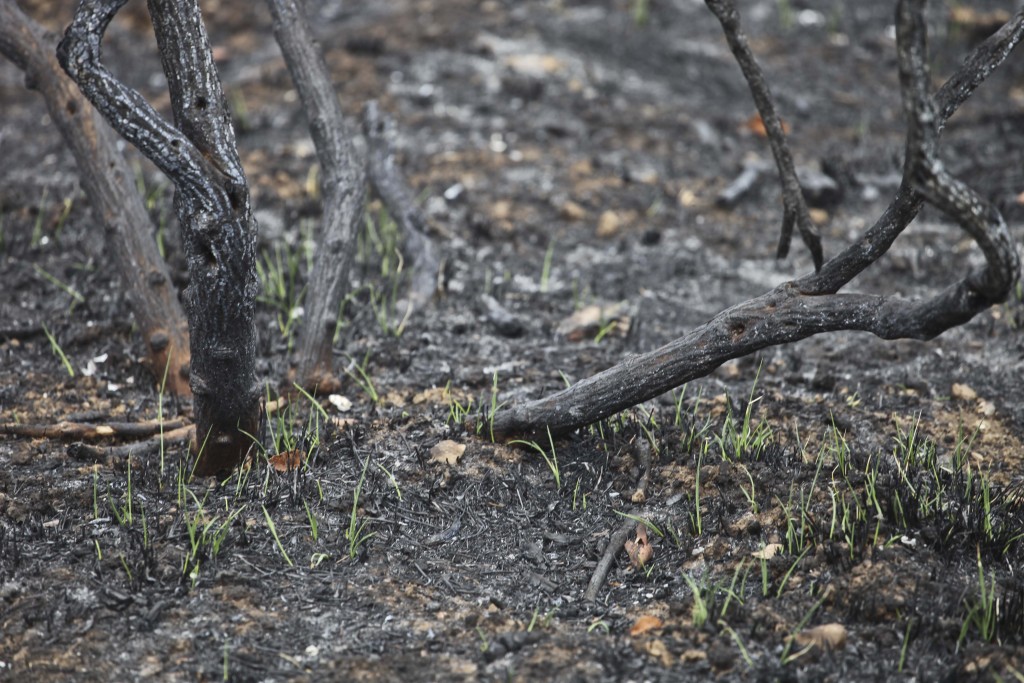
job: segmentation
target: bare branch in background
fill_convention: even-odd
[[[812,224],[781,122],[776,112],[769,87],[740,27],[740,16],[732,0],[706,0],[706,4],[722,25],[729,46],[747,82],[765,129],[780,176],[783,202],[783,218],[777,255],[780,259],[788,256],[794,224],[798,229],[805,244],[810,250],[816,270],[822,267],[823,255],[820,237]]]

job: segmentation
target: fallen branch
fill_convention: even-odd
[[[909,338],[926,340],[965,322],[1008,295],[1021,270],[1016,249],[998,210],[943,170],[937,156],[937,138],[946,119],[1009,54],[1024,34],[1024,10],[1020,10],[1006,25],[978,47],[952,78],[932,98],[927,95],[928,71],[924,56],[924,27],[920,2],[899,2],[898,32],[901,87],[908,116],[907,154],[902,183],[889,207],[860,240],[824,265],[821,271],[781,286],[761,296],[732,307],[682,337],[651,352],[629,358],[615,366],[548,397],[507,407],[493,421],[494,432],[502,434],[570,431],[650,399],[695,378],[705,376],[726,361],[771,346],[792,342],[823,332],[850,330],[868,331],[883,339]],[[926,198],[952,218],[979,243],[987,264],[951,285],[931,299],[921,301],[862,294],[837,294],[840,288],[880,257],[918,213]]]
[[[119,461],[129,457],[138,457],[158,453],[160,449],[173,444],[181,444],[193,441],[195,437],[195,428],[191,425],[186,425],[146,440],[125,444],[107,446],[95,445],[78,442],[68,445],[68,455],[75,460],[91,462],[102,462],[109,465],[115,464]]]
[[[0,433],[9,435],[36,438],[58,439],[95,440],[111,438],[142,438],[179,429],[185,425],[183,420],[177,419],[168,421],[150,421],[135,423],[113,422],[97,424],[63,421],[48,425],[9,423],[0,424]]]

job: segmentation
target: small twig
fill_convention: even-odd
[[[194,425],[186,425],[146,440],[132,443],[112,446],[103,446],[87,444],[78,441],[68,446],[68,455],[76,460],[91,462],[105,462],[110,464],[131,456],[135,457],[157,453],[163,445],[184,443],[193,440]]]
[[[155,421],[132,423],[113,422],[105,424],[95,424],[64,421],[46,425],[10,423],[0,424],[0,433],[33,438],[92,440],[108,438],[136,438],[147,437],[160,433],[161,429],[166,433],[182,427],[184,423],[181,419],[161,422]]]
[[[716,198],[716,204],[723,208],[730,208],[736,205],[744,195],[751,191],[766,168],[764,163],[758,161],[744,163],[740,174],[726,187],[719,192]]]
[[[622,551],[630,533],[634,532],[636,527],[636,521],[632,519],[626,519],[611,535],[603,555],[595,569],[584,595],[584,600],[590,602],[596,600],[597,594],[604,582],[617,554]]]

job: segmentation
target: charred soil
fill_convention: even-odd
[[[782,206],[765,139],[757,134],[753,105],[714,19],[699,2],[407,0],[316,8],[313,19],[344,106],[353,117],[373,97],[397,120],[402,165],[420,196],[445,261],[439,299],[406,319],[396,230],[374,204],[358,246],[357,288],[344,306],[336,348],[347,382],[318,408],[300,394],[282,402],[319,209],[313,146],[262,5],[222,0],[205,7],[261,229],[260,369],[275,407],[251,464],[224,483],[190,479],[183,445],[129,455],[43,438],[0,438],[0,680],[500,680],[537,681],[1009,679],[1024,672],[1024,478],[1023,307],[1019,296],[930,342],[884,342],[862,333],[832,333],[728,363],[700,381],[565,438],[492,442],[488,419],[510,401],[541,396],[636,353],[654,349],[723,310],[812,268],[805,250],[780,263],[773,259]],[[153,388],[122,292],[62,141],[13,67],[0,64],[0,288],[0,423],[122,423],[175,418],[185,408]],[[828,257],[878,216],[899,181],[903,134],[889,1],[859,3],[746,3],[743,21],[789,127],[796,165],[829,174],[816,214]],[[944,160],[1002,207],[1019,239],[1024,185],[1024,70],[1016,54],[950,122],[944,135]],[[935,211],[925,211],[884,257],[853,283],[858,291],[928,296],[980,258],[972,241]],[[151,31],[142,8],[115,21],[105,50],[118,75],[168,109]],[[931,15],[934,77],[942,79],[989,26],[986,2],[964,15],[936,2]],[[170,186],[128,150],[179,285],[187,276],[176,241]],[[621,546],[593,601],[583,596],[612,536],[644,525],[654,556],[641,566]],[[715,200],[751,161],[768,164],[758,183],[726,209]],[[30,9],[57,30],[69,18],[40,0]]]

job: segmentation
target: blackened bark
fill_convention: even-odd
[[[493,425],[495,433],[563,432],[590,423],[661,394],[688,381],[706,375],[726,361],[769,347],[829,331],[861,329],[885,339],[908,338],[928,340],[1006,298],[1021,271],[1017,250],[998,211],[960,181],[948,175],[938,158],[937,142],[943,123],[998,64],[1002,63],[1024,35],[1024,10],[1020,10],[1005,26],[976,49],[934,97],[929,96],[922,0],[899,0],[897,11],[897,36],[901,85],[908,126],[906,162],[903,181],[888,209],[859,241],[831,260],[820,271],[727,310],[685,336],[647,354],[636,356],[546,398],[514,405],[498,413]],[[986,266],[969,274],[928,301],[916,302],[899,298],[835,293],[885,252],[927,200],[945,212],[975,239],[986,259]]]
[[[13,0],[0,0],[0,52],[24,72],[27,86],[41,93],[51,116],[76,159],[82,185],[97,219],[104,227],[110,257],[125,286],[130,307],[146,344],[147,353],[146,364],[159,386],[172,395],[189,396],[189,339],[187,323],[164,261],[160,256],[151,233],[152,223],[132,182],[132,174],[123,156],[117,151],[115,135],[58,64],[53,51],[58,39],[22,12]]]
[[[307,20],[297,0],[268,0],[273,19],[273,30],[303,105],[321,167],[321,185],[324,202],[323,225],[316,258],[306,291],[304,324],[299,334],[297,358],[297,380],[310,390],[327,390],[337,384],[333,366],[332,346],[341,302],[346,297],[357,231],[364,214],[366,179],[365,169],[352,144],[352,133],[346,123],[339,100]]]
[[[812,224],[797,176],[781,122],[775,110],[769,87],[741,29],[739,13],[732,0],[706,0],[706,4],[722,25],[729,46],[747,82],[766,132],[780,176],[783,202],[783,218],[777,255],[780,259],[788,256],[794,225],[798,228],[805,245],[809,248],[816,270],[822,268],[823,254],[820,237]]]
[[[169,87],[175,126],[162,119],[142,96],[117,80],[101,63],[101,39],[110,21],[127,0],[82,0],[57,52],[61,65],[115,130],[147,156],[176,184],[175,207],[180,224],[191,279],[184,296],[190,326],[192,363],[190,383],[193,392],[198,458],[194,472],[201,475],[219,474],[241,463],[261,425],[261,393],[255,370],[256,331],[253,317],[258,286],[255,267],[255,224],[250,211],[248,189],[235,146],[234,133],[196,0],[150,0],[149,7]]]

